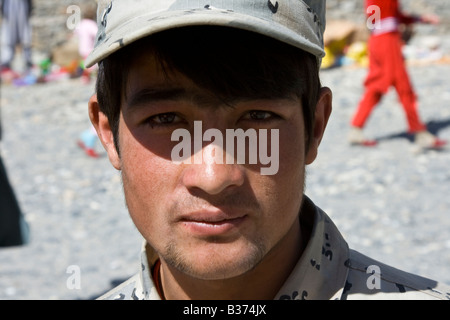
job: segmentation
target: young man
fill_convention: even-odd
[[[414,135],[417,146],[426,149],[440,149],[447,143],[429,132],[419,116],[417,104],[417,98],[410,80],[404,61],[402,50],[403,43],[399,29],[400,24],[412,24],[417,22],[437,24],[439,19],[433,15],[414,16],[404,14],[401,10],[398,0],[365,0],[365,8],[368,15],[379,14],[379,21],[375,21],[374,28],[371,33],[369,44],[369,55],[370,61],[369,72],[364,83],[365,91],[351,122],[352,127],[349,137],[350,143],[358,145],[371,146],[377,144],[375,140],[366,139],[363,133],[363,129],[372,111],[391,87],[395,88],[405,113],[409,132]]]
[[[101,299],[262,299],[447,298],[440,284],[397,270],[350,250],[329,217],[304,195],[305,167],[314,161],[331,111],[332,91],[321,86],[318,73],[323,47],[322,37],[325,26],[325,0],[268,1],[264,0],[178,1],[116,1],[100,6],[98,42],[87,62],[88,66],[99,63],[97,92],[89,101],[90,117],[113,166],[122,173],[124,193],[131,218],[145,239],[141,260],[141,272],[105,295]],[[262,170],[277,162],[276,170],[269,172]],[[266,162],[269,152],[273,163]]]

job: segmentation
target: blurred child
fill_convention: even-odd
[[[370,146],[376,145],[377,141],[365,139],[362,130],[372,111],[391,86],[395,88],[405,112],[409,128],[409,132],[414,135],[416,144],[421,148],[440,148],[446,143],[427,131],[425,124],[421,120],[417,108],[417,98],[409,78],[402,53],[402,40],[398,25],[403,24],[409,25],[417,22],[437,24],[440,20],[435,16],[428,15],[418,16],[407,15],[401,12],[398,0],[366,0],[365,5],[366,10],[372,5],[378,7],[381,19],[372,31],[369,41],[369,72],[365,81],[365,92],[351,122],[352,128],[349,138],[351,144]]]
[[[93,49],[98,29],[96,21],[96,13],[95,8],[91,8],[87,7],[83,13],[83,18],[74,30],[74,34],[77,38],[78,42],[79,53],[82,59],[83,77],[87,82],[90,80],[91,73],[95,70],[95,66],[89,68],[85,68],[84,61]]]
[[[83,18],[77,26],[74,33],[78,40],[79,53],[83,60],[81,64],[83,69],[82,78],[85,83],[89,83],[91,78],[92,73],[96,70],[96,66],[89,68],[85,68],[84,61],[93,49],[96,38],[97,31],[98,29],[96,21],[96,8],[86,7],[83,11]],[[88,129],[84,130],[81,134],[77,143],[85,152],[89,156],[95,158],[99,157],[99,155],[95,150],[95,146],[97,142],[98,138],[97,134],[94,128],[92,126]]]

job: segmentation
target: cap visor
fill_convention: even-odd
[[[124,23],[115,29],[110,36],[107,34],[106,39],[98,45],[95,48],[85,61],[86,66],[90,67],[99,62],[116,51],[140,39],[156,33],[171,29],[184,27],[205,25],[230,27],[254,32],[271,37],[309,52],[318,57],[324,57],[324,52],[321,46],[317,45],[290,29],[273,20],[266,20],[243,14],[230,11],[214,9],[216,10],[186,11],[169,11],[157,14],[153,13],[134,18]],[[309,28],[307,22],[304,22],[305,28]]]

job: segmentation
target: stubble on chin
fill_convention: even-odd
[[[257,239],[247,244],[247,253],[242,255],[238,253],[233,256],[226,253],[218,247],[211,251],[202,253],[204,259],[199,259],[192,254],[192,251],[183,250],[172,241],[166,245],[163,252],[158,252],[161,259],[178,272],[191,277],[203,280],[222,280],[239,276],[255,268],[264,258],[267,253],[266,247],[261,239]],[[209,239],[209,243],[215,243],[217,246],[221,246],[213,239]]]

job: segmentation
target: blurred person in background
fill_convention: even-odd
[[[352,128],[349,135],[349,142],[354,145],[373,146],[377,144],[376,140],[367,139],[363,133],[363,129],[372,111],[392,86],[396,89],[401,104],[405,112],[408,125],[409,133],[414,135],[415,144],[422,149],[439,149],[445,145],[446,141],[442,140],[430,133],[420,118],[417,105],[417,97],[407,71],[402,53],[402,36],[399,28],[400,24],[409,25],[416,23],[439,24],[439,18],[434,15],[424,15],[420,16],[408,15],[402,12],[398,0],[365,0],[365,8],[369,18],[374,22],[369,41],[369,71],[364,83],[365,91],[351,122]],[[378,13],[380,19],[374,19]]]
[[[3,247],[17,246],[25,244],[28,242],[28,226],[25,221],[16,197],[7,176],[6,169],[3,163],[0,152],[0,248]],[[0,143],[2,138],[1,117],[1,112],[0,115]]]
[[[96,65],[90,68],[85,68],[84,61],[90,53],[94,48],[94,46],[98,29],[96,21],[96,8],[93,6],[87,6],[83,9],[82,14],[83,18],[78,24],[74,31],[74,35],[77,39],[78,43],[78,48],[80,56],[82,60],[81,66],[83,70],[83,77],[86,82],[89,82],[92,74],[96,69]]]
[[[16,46],[20,45],[22,49],[25,65],[25,72],[27,72],[33,67],[32,58],[32,28],[30,23],[30,19],[33,7],[32,0],[2,0],[1,3],[2,27],[1,34],[1,73],[13,73],[12,67],[11,65],[15,56]]]
[[[78,41],[78,47],[80,56],[82,59],[82,78],[84,83],[89,83],[93,74],[98,70],[96,65],[89,68],[85,68],[84,61],[94,48],[98,27],[96,21],[96,7],[86,5],[82,11],[83,18],[74,30],[74,34]],[[82,131],[77,142],[78,146],[84,150],[86,155],[93,158],[97,158],[100,156],[95,149],[98,139],[97,133],[92,125],[87,130]]]

